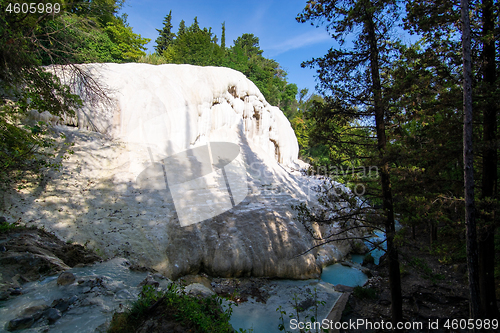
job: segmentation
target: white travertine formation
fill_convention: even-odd
[[[348,243],[340,242],[302,256],[296,257],[316,244],[296,218],[292,205],[307,201],[313,203],[317,200],[311,186],[318,185],[317,181],[290,170],[300,166],[297,141],[289,122],[279,109],[268,104],[255,85],[239,72],[225,68],[178,65],[115,64],[91,64],[81,66],[110,91],[110,102],[92,106],[89,102],[78,112],[78,117],[63,122],[80,128],[58,127],[66,136],[66,140],[74,143],[72,155],[65,161],[61,172],[52,172],[41,186],[28,187],[5,196],[4,201],[8,219],[41,225],[65,239],[84,244],[109,257],[124,256],[138,264],[152,267],[171,277],[203,271],[214,276],[260,276],[304,279],[318,276],[323,265],[347,254],[350,247]],[[239,148],[239,156],[231,161],[216,160],[218,144],[211,144],[207,154],[204,147],[215,142],[230,143]],[[193,153],[194,149],[211,161],[207,169]],[[171,160],[182,155],[183,161]],[[180,179],[193,181],[182,183]]]
[[[298,144],[293,130],[289,122],[281,111],[267,102],[256,86],[240,72],[227,68],[169,64],[156,66],[144,64],[131,63],[127,64],[100,64],[80,65],[100,83],[110,89],[111,103],[102,103],[96,108],[87,103],[83,109],[79,110],[77,119],[66,119],[65,123],[98,132],[123,141],[145,143],[155,145],[158,152],[170,155],[210,141],[223,141],[239,143],[244,139],[249,145],[260,147],[267,155],[275,157],[278,162],[286,166],[297,166]],[[64,80],[65,72],[60,73]]]

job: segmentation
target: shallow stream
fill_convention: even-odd
[[[57,286],[57,276],[49,277],[41,281],[29,283],[23,286],[23,294],[0,303],[0,333],[8,332],[5,328],[10,320],[21,316],[23,310],[33,306],[45,305],[50,306],[54,300],[72,298],[77,299],[56,323],[50,326],[50,332],[59,333],[67,332],[92,333],[107,321],[111,320],[113,313],[136,299],[141,289],[138,285],[149,274],[129,271],[127,260],[120,258],[112,260],[81,268],[75,268],[70,270],[79,282],[68,286]],[[340,284],[353,287],[364,284],[368,278],[355,264],[348,266],[338,263],[324,268],[321,279],[304,281],[286,280],[271,281],[266,288],[270,296],[265,305],[250,298],[249,301],[233,307],[233,313],[230,323],[237,329],[241,328],[248,329],[253,328],[253,332],[266,333],[279,333],[280,314],[276,310],[280,305],[286,313],[283,318],[287,327],[290,322],[290,314],[295,312],[294,297],[305,311],[301,314],[302,318],[316,316],[321,320],[328,315],[340,294],[334,290],[333,285]],[[23,331],[24,332],[40,332],[49,327],[46,323]],[[371,252],[377,265],[383,251],[375,250]],[[364,255],[352,255],[352,262],[361,263]],[[314,303],[315,288],[317,293],[317,301],[326,303],[317,307]],[[373,237],[372,241],[384,236],[380,232]]]
[[[248,302],[233,308],[233,315],[230,322],[236,328],[252,329],[256,333],[279,333],[280,315],[275,309],[281,305],[287,314],[283,316],[285,320],[286,329],[295,332],[299,330],[290,330],[290,314],[295,314],[294,305],[294,297],[299,299],[299,303],[309,300],[310,305],[315,303],[311,301],[311,294],[301,292],[305,289],[311,290],[315,287],[319,291],[318,286],[322,286],[321,292],[329,291],[331,295],[326,306],[321,306],[317,316],[320,321],[329,314],[340,294],[332,290],[334,285],[339,284],[352,287],[358,286],[362,286],[367,282],[368,278],[360,269],[360,265],[366,255],[351,255],[352,264],[345,265],[338,263],[325,267],[319,280],[294,281],[288,280],[283,280],[279,282],[287,288],[280,292],[279,303],[272,299],[270,304],[257,304],[254,302]],[[385,234],[380,231],[375,231],[374,235],[368,239],[372,242],[380,242],[385,238]],[[385,252],[379,249],[375,249],[370,252],[374,259],[375,264],[379,263],[380,258]],[[304,321],[310,321],[311,316],[314,316],[315,306],[311,305],[301,316],[303,321],[305,316],[310,316]],[[365,242],[368,248],[372,249],[373,245],[369,242]],[[385,249],[385,242],[380,246]]]
[[[137,287],[139,283],[144,280],[148,273],[133,272],[128,269],[126,259],[118,258],[83,268],[75,268],[70,270],[76,277],[76,281],[83,280],[87,282],[65,286],[57,286],[57,276],[52,276],[40,281],[30,283],[23,285],[23,294],[6,301],[0,302],[0,332],[7,332],[6,325],[10,320],[20,317],[23,310],[33,306],[46,305],[50,307],[53,301],[77,296],[77,300],[54,325],[50,325],[50,332],[76,332],[80,333],[95,332],[96,328],[110,319],[115,311],[122,305],[126,305],[131,300],[135,299],[142,288]],[[27,329],[21,332],[34,332],[43,331],[43,327]]]

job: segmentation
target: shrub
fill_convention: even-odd
[[[377,297],[377,293],[376,289],[372,288],[366,288],[359,286],[355,286],[353,292],[354,296],[360,299],[376,299]]]
[[[182,289],[173,283],[167,291],[157,291],[151,286],[144,286],[138,300],[133,303],[128,310],[123,313],[118,313],[114,315],[108,332],[112,333],[125,332],[134,332],[139,328],[142,323],[151,318],[159,321],[163,320],[179,322],[185,328],[193,329],[193,332],[208,332],[221,333],[234,331],[229,322],[232,311],[230,306],[225,309],[222,304],[222,299],[216,296],[205,298],[199,298],[186,295]],[[239,332],[246,332],[243,329]]]

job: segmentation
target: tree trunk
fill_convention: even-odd
[[[474,195],[473,154],[473,145],[472,92],[472,80],[471,57],[469,7],[469,0],[461,0],[462,34],[463,70],[464,79],[463,84],[464,129],[463,150],[464,167],[465,207],[466,235],[468,275],[470,298],[469,308],[470,312],[470,318],[475,319],[479,318],[479,308],[478,265],[478,254],[476,234],[475,208]]]
[[[432,246],[437,241],[438,227],[436,226],[434,221],[429,221],[429,231],[430,245]]]
[[[367,13],[366,26],[368,33],[368,38],[370,51],[370,62],[371,76],[374,100],[374,108],[377,138],[377,145],[381,161],[380,164],[380,170],[383,200],[383,207],[386,218],[385,226],[387,242],[387,254],[389,270],[389,280],[391,295],[392,322],[395,323],[402,321],[402,298],[400,272],[398,257],[398,252],[394,244],[395,227],[393,203],[390,180],[389,165],[385,156],[386,144],[385,119],[384,104],[382,98],[382,90],[379,69],[379,55],[374,22],[372,13]]]
[[[493,0],[483,0],[482,5],[483,33],[483,50],[482,54],[483,62],[483,94],[486,99],[486,103],[483,115],[483,141],[485,145],[485,150],[483,154],[482,185],[481,199],[496,199],[497,169],[496,130],[497,125],[496,112],[496,102],[493,98],[493,92],[497,89],[495,85],[496,79],[495,48],[493,4]],[[495,230],[495,214],[493,205],[487,205],[486,213],[483,217],[485,225],[480,229],[478,237],[479,261],[479,279],[481,306],[481,314],[486,318],[498,318],[499,314],[497,306],[495,291],[494,266],[495,258],[494,240]]]

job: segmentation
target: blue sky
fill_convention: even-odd
[[[176,33],[179,22],[184,19],[188,27],[196,16],[201,27],[210,27],[220,40],[222,21],[226,24],[226,46],[231,46],[236,38],[245,33],[252,33],[260,39],[260,44],[264,56],[278,61],[288,74],[288,82],[297,84],[299,88],[308,88],[310,92],[314,91],[315,83],[315,71],[311,69],[305,69],[300,67],[301,62],[324,55],[330,47],[334,46],[334,40],[329,36],[324,27],[315,28],[308,23],[299,23],[294,19],[306,5],[306,0],[255,0],[251,1],[235,0],[231,1],[215,0],[180,0],[170,1],[148,0],[127,0],[121,12],[128,13],[128,22],[135,32],[153,40],[147,45],[149,52],[154,52],[155,41],[158,36],[156,29],[162,29],[164,17],[172,10],[172,23]]]

